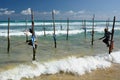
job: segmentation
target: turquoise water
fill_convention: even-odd
[[[85,40],[84,34],[84,30],[82,29],[83,25],[83,24],[82,20],[70,20],[69,27],[70,28],[69,35],[69,39],[70,40],[66,41],[66,33],[67,25],[66,20],[61,20],[63,21],[57,20],[56,21],[56,26],[57,44],[57,49],[54,48],[54,44],[52,35],[53,33],[52,20],[48,20],[44,21],[35,21],[35,32],[37,37],[38,43],[38,47],[36,55],[42,58],[38,58],[36,59],[45,60],[50,60],[47,58],[56,58],[57,55],[62,57],[63,55],[63,58],[65,54],[66,56],[75,55],[80,55],[84,56],[85,55],[89,55],[103,53],[107,52],[108,50],[105,45],[105,44],[98,40],[98,38],[102,37],[104,33],[103,34],[104,29],[106,26],[106,21],[100,21],[96,20],[95,23],[95,36],[94,34],[95,40],[93,48],[91,45],[91,35],[92,21],[88,20],[86,21],[87,35],[86,39]],[[30,28],[31,26],[31,22],[29,21],[28,20],[26,24],[26,21],[11,21],[10,26],[10,33],[11,45],[9,57],[11,60],[13,56],[14,57],[16,62],[16,58],[17,60],[19,56],[23,56],[26,55],[27,59],[26,57],[25,60],[30,61],[32,60],[32,50],[31,46],[30,46],[25,43],[25,36],[24,32],[25,30]],[[6,39],[7,33],[7,25],[8,25],[7,21],[1,21],[0,24],[0,33],[2,34],[0,37],[0,43],[2,43],[0,52],[1,55],[5,55],[3,56],[5,57],[1,56],[0,61],[4,61],[8,56],[7,51],[7,37]],[[114,45],[118,47],[119,46],[117,43],[119,43],[119,37],[118,37],[120,33],[119,30],[119,22],[116,22],[117,25],[115,27],[115,42],[117,45]],[[109,30],[110,30],[112,26],[112,20],[109,24]],[[44,36],[43,28],[45,27],[46,32],[46,36]],[[61,24],[62,26],[62,31],[61,28]],[[19,60],[22,60],[22,58],[20,57],[21,59]],[[29,38],[30,40],[30,35]],[[102,48],[102,52],[101,50]]]
[[[38,46],[36,54],[36,60],[39,62],[48,62],[59,59],[66,58],[69,56],[83,57],[84,56],[92,56],[100,54],[108,53],[108,49],[104,43],[100,40],[98,40],[99,38],[104,36],[104,29],[106,26],[106,22],[104,21],[96,21],[95,24],[95,32],[94,37],[95,39],[94,44],[95,45],[91,46],[91,35],[92,21],[90,21],[90,20],[86,22],[87,31],[86,35],[87,33],[86,39],[84,35],[84,30],[81,28],[83,27],[82,20],[76,20],[72,21],[72,19],[70,22],[69,38],[70,39],[66,40],[66,30],[67,25],[66,20],[62,20],[64,21],[56,21],[56,34],[57,44],[57,48],[54,48],[54,46],[53,35],[52,37],[53,32],[52,21],[48,21],[44,22],[38,21],[35,22],[35,31],[37,38]],[[28,30],[31,26],[31,22],[29,21],[28,20],[27,25],[25,21],[12,21],[10,24],[10,43],[11,43],[10,47],[10,51],[11,52],[7,53],[7,21],[1,21],[0,24],[0,66],[0,72],[16,67],[17,65],[26,64],[31,64],[33,54],[32,47],[33,46],[29,46],[26,42],[26,38],[24,33],[27,28]],[[120,40],[120,33],[119,22],[116,22],[114,38],[114,50],[112,51],[119,51],[119,50],[120,44],[119,46]],[[109,29],[111,32],[112,22],[110,22]],[[46,32],[46,36],[44,36],[44,32],[43,28],[45,27]],[[29,40],[30,38],[31,34],[30,36],[29,34]],[[61,28],[61,24],[62,26],[62,31]]]

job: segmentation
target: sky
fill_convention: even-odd
[[[52,19],[51,15],[53,10],[55,14],[55,19],[59,19],[57,20],[63,19],[67,19],[67,18],[75,20],[78,19],[76,20],[88,19],[92,19],[93,15],[95,15],[95,19],[104,20],[109,18],[111,19],[115,16],[118,18],[116,19],[120,19],[120,0],[1,0],[0,5],[0,20],[7,20],[8,16],[9,17],[13,20],[24,20],[25,18],[30,19],[31,9],[34,11],[34,19],[37,20],[41,20],[45,19],[50,20]]]

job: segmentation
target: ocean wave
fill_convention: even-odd
[[[9,35],[12,36],[23,36],[27,33],[28,33],[29,36],[30,34],[27,30],[27,32],[25,30],[10,30],[10,31]],[[85,30],[81,29],[79,30],[69,30],[69,35],[78,34],[85,32],[83,31]],[[60,35],[63,34],[63,35],[67,34],[67,31],[65,30],[56,30],[56,35]],[[93,30],[95,31],[99,33],[103,33],[104,31],[104,27],[98,27]],[[7,34],[7,30],[0,30],[0,36],[5,36],[6,38]],[[44,35],[44,31],[37,31],[36,29],[35,34],[38,36],[43,36]],[[53,35],[54,32],[52,31],[45,31],[45,34],[48,35]],[[92,30],[91,28],[90,28],[86,30],[87,32],[91,32]],[[120,30],[120,28],[116,27],[118,28],[115,28],[115,30]],[[108,29],[110,30],[113,28]]]
[[[8,70],[3,72],[0,72],[0,80],[6,80],[10,79],[15,80],[20,80],[22,78],[33,78],[41,75],[48,74],[53,74],[60,73],[61,71],[65,73],[71,73],[77,75],[82,75],[86,73],[89,73],[94,70],[99,69],[104,69],[109,67],[113,64],[111,63],[119,63],[120,65],[120,51],[115,51],[117,52],[112,52],[110,55],[106,53],[106,54],[99,55],[93,56],[78,57],[72,56],[65,59],[58,60],[54,61],[46,62],[43,63],[34,61],[31,63],[35,66],[29,65],[22,65],[22,64],[13,69]]]
[[[26,26],[26,24],[29,26],[32,24],[31,21],[26,21],[28,22],[24,21],[19,21],[21,22],[17,21],[12,21],[14,22],[10,22],[10,26]],[[48,22],[38,21],[34,21],[35,24],[33,25],[45,25],[43,24],[48,25],[52,25],[53,24],[52,20]],[[82,21],[70,21],[69,24],[72,25],[81,25],[82,27],[83,23]],[[96,25],[103,26],[104,25],[105,26],[106,25],[106,21],[97,21],[99,22],[95,21],[94,24]],[[65,21],[58,21],[60,22],[56,21],[55,24],[58,25],[67,25],[67,20]],[[90,21],[86,21],[86,25],[88,26],[92,26],[93,25],[93,21],[92,20]],[[0,26],[8,26],[8,22],[6,21],[4,22],[0,22]],[[111,21],[110,20],[109,25],[113,25],[113,22]],[[119,27],[120,23],[116,21],[116,25],[118,25]]]
[[[24,31],[14,30],[10,30],[10,34],[8,35],[13,36],[23,36],[27,33],[28,35],[32,35],[27,31],[28,32]],[[82,33],[84,31],[82,30],[70,30],[69,33],[70,35],[75,34]],[[0,36],[7,36],[7,30],[0,30]],[[62,31],[58,30],[57,32],[56,30],[56,35],[65,34],[67,34],[67,31],[63,30]],[[35,33],[37,36],[41,36],[44,35],[44,31],[35,31]],[[53,35],[54,32],[52,31],[45,31],[45,34],[48,35]]]

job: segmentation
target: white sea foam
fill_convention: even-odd
[[[16,21],[14,22],[10,22],[10,26],[26,26],[26,21],[22,22],[17,21],[19,22]],[[52,22],[41,22],[37,21],[37,23],[35,20],[34,25],[45,25],[43,24],[47,25],[51,25],[54,23]],[[83,25],[83,22],[79,21],[81,22],[78,21],[74,21],[76,22],[69,22],[70,25]],[[105,25],[104,26],[107,24],[106,23],[105,21],[103,22],[94,22],[94,25],[101,26]],[[55,22],[56,25],[67,25],[67,21],[65,22]],[[1,21],[0,26],[8,26],[8,22],[2,22]],[[87,26],[92,26],[93,24],[93,22],[91,21],[89,22],[88,20],[86,23]],[[31,22],[27,22],[27,25],[30,26],[31,26],[32,23]],[[119,26],[120,24],[120,22],[116,22],[115,24]],[[109,25],[113,25],[113,22],[109,22]]]
[[[31,33],[24,31],[14,30],[10,30],[10,31],[9,35],[12,36],[23,36],[27,33],[29,36],[30,34]],[[82,33],[84,31],[82,30],[70,30],[69,33],[70,35],[75,34]],[[0,30],[0,36],[7,36],[7,30]],[[56,35],[65,34],[67,34],[67,31],[63,30],[62,31],[58,30],[57,32],[56,30]],[[44,31],[35,31],[35,33],[37,36],[41,36],[44,35]],[[53,35],[54,32],[52,31],[45,31],[46,35]]]
[[[106,53],[107,54],[105,54],[94,56],[78,57],[80,58],[75,57],[71,56],[73,57],[67,57],[69,58],[54,61],[41,63],[39,62],[37,62],[35,61],[31,63],[36,66],[34,66],[34,67],[30,65],[20,65],[13,69],[2,72],[0,72],[0,80],[6,80],[10,79],[15,80],[19,80],[24,77],[27,78],[33,78],[39,76],[43,74],[43,75],[46,74],[55,74],[61,72],[61,71],[65,73],[71,73],[77,75],[82,75],[86,73],[89,73],[94,70],[99,69],[104,69],[109,67],[113,64],[111,63],[119,63],[120,65],[120,51],[115,51],[117,52],[112,52],[110,55]]]
[[[26,32],[23,30],[15,29],[17,30],[10,30],[10,36],[24,36]],[[75,34],[83,33],[84,31],[82,28],[80,29],[73,29],[69,30],[69,33],[70,35]],[[95,31],[99,33],[103,33],[104,31],[104,27],[97,26],[99,27],[95,27],[94,30]],[[65,30],[56,30],[56,35],[57,35],[64,34],[62,35],[67,34],[67,31]],[[0,36],[7,36],[7,30],[0,30]],[[36,35],[40,36],[44,35],[44,31],[39,31],[37,30],[35,31]],[[52,35],[53,33],[53,31],[45,31],[46,35]],[[87,27],[86,31],[89,32],[93,31],[92,30],[92,27]],[[120,30],[120,28],[119,27],[115,27],[115,30]],[[109,30],[110,31],[113,29],[110,27]],[[29,34],[30,36],[30,33]]]
[[[23,36],[24,34],[23,30],[26,28],[26,22],[20,22],[14,21],[16,22],[11,22],[10,25],[10,36]],[[45,32],[47,33],[46,34],[52,35],[53,33],[53,31],[51,31],[53,27],[52,28],[53,22],[45,22],[47,23],[39,22],[35,22],[35,29],[36,27],[35,31],[37,35],[44,35],[44,33],[42,29],[43,29],[43,26],[41,25],[45,25],[46,26],[46,30],[50,30]],[[82,22],[77,21],[75,22],[71,22],[69,23],[69,27],[70,31],[69,29],[69,34],[76,34],[84,32],[85,31],[81,28],[83,27],[82,24],[83,26]],[[56,29],[56,33],[57,35],[61,34],[65,34],[67,33],[66,28],[67,30],[67,22],[57,22],[55,23]],[[101,33],[102,32],[104,32],[104,28],[106,27],[106,22],[95,22],[95,27],[94,27],[95,29],[94,30]],[[7,29],[8,23],[6,22],[1,22],[0,25],[0,36],[7,36]],[[86,22],[86,28],[87,32],[91,32],[92,30],[92,21],[88,22],[90,21]],[[115,24],[115,29],[116,30],[120,30],[120,27],[118,26],[116,26],[116,25],[120,25],[119,21],[118,23],[117,21]],[[110,23],[109,30],[111,30],[113,22],[108,22]],[[30,27],[31,26],[31,22],[28,22],[27,25],[28,26]],[[63,30],[61,32],[60,29],[60,25],[62,25]]]

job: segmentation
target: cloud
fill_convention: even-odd
[[[54,10],[52,11],[56,14],[60,14],[60,11],[58,10]]]
[[[43,11],[45,12],[34,12],[42,15],[51,15],[52,14],[51,10],[50,12],[47,12]],[[54,14],[58,15],[59,13],[60,15],[60,11],[58,10],[53,10]]]
[[[67,20],[67,18],[74,19],[74,20],[77,19],[90,19],[92,14],[91,12],[85,10],[73,11],[75,10],[71,10],[67,11],[61,12],[60,16],[64,19],[66,18]]]
[[[13,10],[8,10],[8,8],[0,8],[0,15],[10,15],[14,13],[16,12]]]
[[[83,10],[77,12],[80,14],[84,14],[86,12]]]
[[[10,15],[16,12],[14,11],[5,11],[4,14],[9,15]]]
[[[44,15],[49,14],[48,12],[43,12]]]
[[[66,14],[71,15],[77,14],[72,10],[69,11],[67,11]]]
[[[0,8],[0,11],[5,11],[9,8]]]
[[[84,10],[77,11],[69,10],[71,11],[67,11],[66,14],[73,15],[81,14],[85,14],[87,12]]]
[[[95,13],[91,11],[85,10],[84,9],[82,10],[75,11],[73,10],[64,11],[60,10],[53,10],[55,14],[55,19],[65,19],[69,18],[70,19],[75,19],[73,20],[78,19],[92,19],[94,13],[96,16],[95,15],[95,19],[107,19],[107,18],[112,16],[109,14],[104,14],[101,12],[97,12]],[[14,10],[10,10],[7,8],[0,8],[0,16],[5,15],[10,15],[14,18],[19,19],[25,19],[23,18],[27,15],[31,15],[31,8],[27,8],[27,9],[20,11],[22,12],[16,13],[15,12]],[[41,11],[43,12],[38,11],[34,11],[35,19],[52,19],[52,11]],[[114,14],[119,12],[115,10],[112,12]],[[13,14],[14,12],[15,14]],[[119,14],[118,16],[120,16]],[[11,15],[12,14],[14,15]]]
[[[20,12],[22,13],[20,14],[26,15],[30,15],[31,13],[31,8],[29,8]]]
[[[51,12],[39,12],[39,14],[47,15],[51,14]]]

